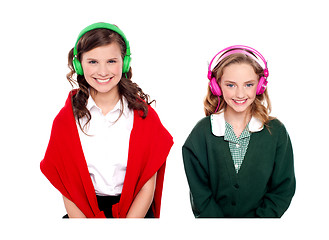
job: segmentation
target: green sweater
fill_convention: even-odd
[[[199,121],[190,134],[183,146],[183,157],[185,170],[190,190],[190,197],[193,213],[197,217],[281,217],[287,209],[295,192],[295,180],[293,160],[293,152],[289,136],[283,124],[278,120],[273,120],[269,122],[269,130],[265,127],[259,132],[252,133],[246,155],[239,172],[236,173],[230,151],[228,142],[224,141],[224,137],[217,137],[211,133],[211,126],[210,117],[206,117]]]

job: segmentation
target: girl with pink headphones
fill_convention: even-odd
[[[206,117],[199,121],[191,132],[182,148],[185,171],[190,189],[190,196],[193,214],[198,218],[207,217],[281,217],[288,208],[295,191],[295,181],[292,145],[288,134],[283,124],[277,119],[270,116],[271,104],[266,87],[269,74],[265,58],[256,50],[250,47],[239,45],[224,48],[211,60],[208,70],[209,87],[207,95],[204,101],[204,109]],[[219,57],[217,64],[212,68],[213,61]]]

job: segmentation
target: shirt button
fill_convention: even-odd
[[[237,189],[239,189],[239,184],[235,184],[234,187]]]

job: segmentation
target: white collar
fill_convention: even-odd
[[[218,114],[212,114],[210,117],[211,123],[211,127],[212,133],[216,136],[220,137],[225,135],[225,123],[224,112],[222,112]],[[261,131],[264,127],[261,121],[258,119],[254,117],[252,117],[249,123],[249,131],[252,132],[256,132]]]
[[[128,117],[130,112],[128,107],[128,103],[125,97],[123,95],[121,100],[120,98],[119,100],[115,106],[108,114],[112,113],[118,110],[121,112],[122,110],[125,117]],[[95,107],[96,108],[101,112],[102,112],[101,108],[99,108],[91,96],[91,94],[89,94],[88,102],[87,103],[86,107],[90,112],[91,110],[91,109]],[[120,103],[122,102],[123,104]]]

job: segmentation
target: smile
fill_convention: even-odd
[[[108,83],[113,77],[105,79],[94,78],[97,82],[102,83]]]
[[[248,99],[238,100],[233,99],[233,101],[237,104],[244,104],[247,100]]]

